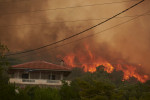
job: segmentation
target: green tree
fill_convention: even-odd
[[[7,75],[8,71],[8,67],[9,67],[6,59],[5,54],[8,50],[8,49],[4,44],[3,46],[0,42],[0,99],[6,100],[10,100],[10,98],[6,95],[10,95],[13,96],[10,94],[14,94],[14,87],[13,87],[10,85],[8,85],[8,73]]]
[[[78,83],[77,82],[79,81],[76,80],[74,81],[72,81],[71,84],[66,83],[68,82],[63,82],[63,85],[60,90],[61,100],[80,100],[79,89]]]
[[[83,80],[79,82],[80,92],[81,99],[86,100],[102,100],[100,99],[105,100],[110,100],[114,97],[111,96],[113,96],[113,92],[115,88],[116,87],[112,84],[104,82],[93,80],[90,81],[92,82],[83,81]]]
[[[84,75],[85,73],[83,69],[84,68],[74,67],[76,68],[72,68],[72,70],[70,74],[66,79],[69,80],[73,80],[80,77]]]
[[[7,84],[8,84],[8,73],[7,75],[8,71],[8,66],[9,68],[8,63],[6,59],[5,54],[8,50],[8,49],[4,44],[3,46],[0,42],[0,85]]]

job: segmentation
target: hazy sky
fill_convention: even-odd
[[[11,52],[14,52],[36,48],[59,40],[72,35],[83,30],[104,20],[106,20],[102,18],[107,18],[112,16],[119,12],[136,3],[141,0],[64,0],[5,0],[0,0],[0,41],[8,46]],[[145,15],[125,24],[102,33],[90,38],[81,41],[76,43],[76,42],[66,46],[55,49],[46,48],[44,52],[49,54],[51,57],[51,59],[56,57],[56,55],[60,54],[64,55],[69,52],[74,52],[75,50],[82,49],[82,44],[86,43],[89,44],[93,51],[97,53],[103,52],[99,54],[107,54],[111,57],[115,59],[116,58],[124,59],[129,63],[142,64],[144,71],[149,74],[150,66],[150,21],[150,15]],[[126,21],[132,18],[127,16],[139,15],[144,13],[150,11],[150,0],[145,0],[144,2],[127,12],[119,16],[121,18],[116,18],[94,29],[79,36],[62,43],[66,43],[88,35],[96,33],[118,24],[122,22]],[[91,6],[71,8],[69,7],[80,6],[83,5],[94,5],[96,6]],[[81,20],[86,20],[88,19],[102,19],[100,20],[78,21]],[[101,51],[103,47],[108,50]],[[45,54],[40,54],[40,56],[45,56]],[[67,21],[75,21],[73,22],[65,22]],[[57,22],[63,22],[61,23],[55,23]],[[131,2],[124,2],[129,1]],[[112,4],[105,4],[110,3]]]

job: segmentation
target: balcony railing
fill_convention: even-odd
[[[35,80],[33,79],[22,79],[22,82],[35,82]]]
[[[59,80],[47,80],[47,83],[59,83],[61,81]]]
[[[62,85],[62,84],[61,80],[53,80],[39,79],[22,79],[14,78],[10,78],[9,81],[10,83],[23,84],[35,84],[39,85],[37,84],[48,85]]]

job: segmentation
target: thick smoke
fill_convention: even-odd
[[[45,10],[47,9],[62,8],[70,6],[86,5],[91,4],[96,4],[110,2],[119,2],[122,0],[94,0],[84,1],[76,0],[72,1],[68,0],[67,1],[59,0],[44,0],[46,1],[38,0],[21,0],[23,1],[15,0],[0,0],[0,41],[8,46],[11,52],[16,52],[36,48],[59,40],[72,35],[85,29],[103,20],[87,21],[69,22],[62,22],[64,21],[80,20],[91,19],[96,19],[100,18],[109,17],[121,11],[130,6],[138,1],[131,0],[131,2],[111,4],[112,5],[105,5],[89,7],[84,7],[63,9],[51,10]],[[150,61],[149,63],[150,55],[150,38],[149,31],[150,33],[149,27],[150,25],[149,16],[143,16],[133,21],[113,29],[96,36],[72,43],[62,47],[56,48],[55,47],[75,40],[88,35],[101,31],[119,23],[126,20],[131,19],[127,17],[123,18],[117,18],[95,29],[85,33],[77,37],[56,45],[45,49],[40,51],[34,52],[34,54],[31,53],[24,55],[18,59],[22,59],[26,58],[29,61],[34,59],[39,60],[37,59],[49,60],[55,63],[58,61],[57,58],[70,52],[75,52],[79,50],[84,53],[84,43],[88,44],[91,50],[96,55],[101,56],[109,61],[109,62],[114,63],[120,59],[126,63],[137,64],[141,64],[143,69],[142,70],[149,74],[150,66]],[[120,16],[138,15],[148,11],[150,7],[150,1],[146,0],[143,3],[124,14]],[[28,12],[32,10],[34,12]],[[61,22],[63,23],[55,23],[57,22]],[[54,47],[56,49],[50,49]],[[37,24],[39,23],[44,23],[42,24]],[[25,25],[29,23],[30,25]],[[32,25],[32,24],[36,24],[37,25]],[[42,11],[35,11],[40,10]]]

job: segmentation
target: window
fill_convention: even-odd
[[[55,80],[55,76],[56,75],[52,74],[52,80]]]
[[[28,79],[29,78],[29,74],[22,74],[22,78],[24,79]]]
[[[49,74],[49,79],[52,80],[56,80],[56,78],[55,74],[51,74],[50,76]]]

